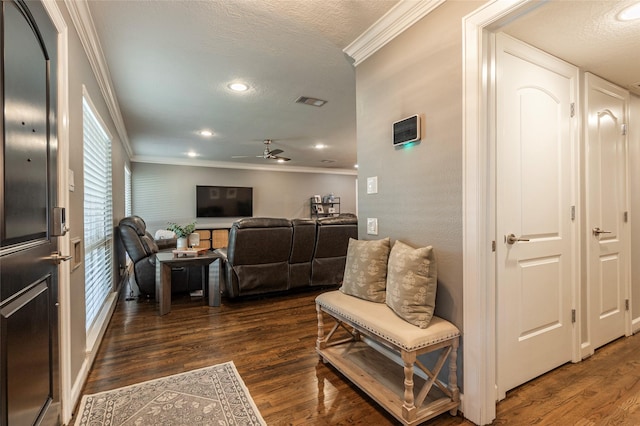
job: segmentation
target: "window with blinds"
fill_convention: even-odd
[[[85,288],[86,306],[86,330],[89,331],[107,297],[113,289],[113,272],[112,253],[113,247],[112,204],[111,147],[111,141],[100,119],[88,98],[84,96],[83,101],[84,195]]]
[[[132,181],[131,172],[125,164],[124,170],[124,174],[125,180],[124,179],[125,186],[125,190],[124,192],[125,198],[124,202],[125,206],[125,210],[124,214],[126,218],[132,215]]]

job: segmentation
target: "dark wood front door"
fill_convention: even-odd
[[[0,177],[0,323],[0,425],[58,424],[60,420],[58,373],[58,317],[57,264],[51,260],[52,253],[57,252],[57,238],[52,235],[52,209],[56,205],[57,149],[56,126],[56,33],[41,2],[3,0],[0,23],[2,32],[1,86],[3,118],[0,129],[2,136],[2,173]]]

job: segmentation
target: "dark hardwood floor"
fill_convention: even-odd
[[[202,299],[174,295],[171,314],[159,317],[154,301],[127,301],[121,296],[82,394],[90,394],[232,360],[248,388],[265,421],[270,425],[395,425],[397,421],[331,367],[320,362],[314,348],[317,332],[314,299],[318,291],[292,295],[237,301],[223,300],[222,307],[214,308],[203,305]],[[498,416],[493,424],[506,425],[640,425],[640,336],[620,339],[601,349],[592,357],[578,364],[568,364],[514,390],[498,406]],[[425,424],[443,426],[473,424],[460,417],[453,417],[446,413]]]

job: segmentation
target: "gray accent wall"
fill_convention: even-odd
[[[396,38],[356,68],[356,78],[359,202],[359,239],[372,239],[388,237],[417,247],[430,245],[434,247],[438,264],[438,281],[436,314],[452,322],[461,329],[463,324],[462,193],[462,59],[461,18],[479,6],[477,2],[446,2]],[[422,140],[417,144],[396,148],[392,146],[391,133],[392,123],[414,114],[421,115]],[[375,236],[366,234],[366,218],[377,218],[379,234]],[[367,194],[367,177],[378,178],[378,194]]]
[[[196,185],[203,185],[253,187],[253,217],[309,218],[310,213],[309,199],[314,195],[327,195],[332,193],[341,199],[341,213],[356,213],[356,175],[304,172],[284,172],[265,170],[232,169],[198,166],[173,165],[133,162],[132,170],[133,213],[143,218],[152,234],[159,229],[165,229],[170,221],[185,224],[195,220],[198,227],[229,227],[236,218],[196,218]]]

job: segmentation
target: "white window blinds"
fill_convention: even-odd
[[[113,240],[111,154],[111,143],[110,139],[88,99],[84,97],[83,101],[84,173],[84,227],[85,263],[86,330],[89,330],[113,287],[113,278],[112,254]]]
[[[124,170],[125,174],[125,203],[125,210],[124,214],[126,218],[132,215],[132,179],[131,172],[125,164]]]

